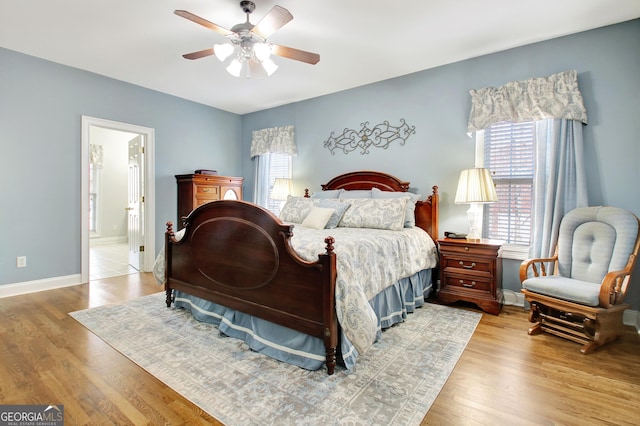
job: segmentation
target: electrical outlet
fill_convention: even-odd
[[[18,268],[22,268],[27,266],[27,260],[26,256],[18,256],[16,260],[16,265]]]
[[[113,231],[117,231],[118,230],[118,226],[117,225],[113,225],[112,228]]]

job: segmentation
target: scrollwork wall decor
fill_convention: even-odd
[[[362,128],[359,130],[349,129],[345,128],[342,134],[336,136],[332,131],[331,136],[324,142],[324,146],[334,154],[336,150],[342,150],[345,155],[359,148],[362,155],[369,154],[370,147],[387,149],[392,142],[399,140],[400,145],[404,145],[411,134],[415,134],[415,126],[409,126],[404,119],[400,119],[400,126],[392,126],[386,120],[382,123],[370,128],[368,122],[361,123]]]

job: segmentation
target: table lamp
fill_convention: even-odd
[[[482,213],[481,204],[497,202],[498,200],[494,184],[489,170],[485,168],[464,169],[460,174],[455,200],[455,204],[470,204],[467,214],[470,226],[470,231],[467,236],[467,240],[478,240],[482,238],[481,223],[481,219]]]

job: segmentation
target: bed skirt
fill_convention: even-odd
[[[197,320],[216,325],[224,335],[242,340],[253,350],[267,355],[278,360],[310,370],[316,370],[322,367],[325,361],[325,347],[322,339],[309,336],[293,330],[179,291],[175,291],[175,307],[189,310]],[[378,340],[382,335],[383,330],[404,321],[409,313],[424,305],[432,290],[433,269],[427,269],[419,272],[410,277],[404,278],[377,295],[370,302],[378,318]],[[341,331],[338,359],[339,364],[350,370],[355,366],[359,353]]]

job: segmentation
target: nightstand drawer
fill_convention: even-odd
[[[495,261],[493,259],[471,258],[458,256],[447,253],[443,253],[442,258],[443,261],[441,267],[445,270],[451,268],[460,269],[466,271],[475,272],[479,271],[493,274]]]
[[[472,242],[467,242],[464,240],[455,240],[455,243],[440,243],[440,249],[441,251],[451,255],[456,254],[485,257],[491,258],[495,258],[499,247],[486,245],[476,244]]]
[[[465,276],[466,277],[444,274],[443,278],[444,282],[444,287],[448,287],[473,290],[482,291],[491,291],[491,286],[492,280],[481,277]]]

